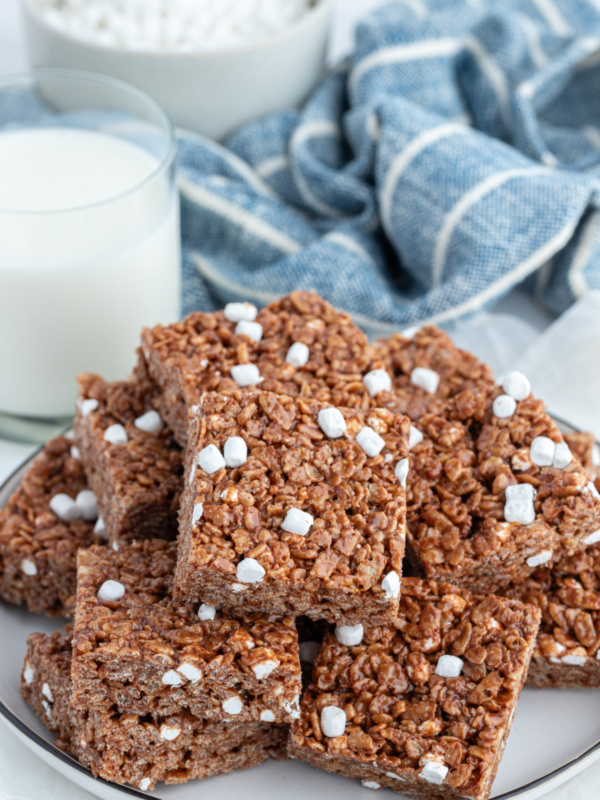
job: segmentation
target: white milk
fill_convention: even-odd
[[[0,133],[0,412],[41,417],[71,415],[76,393],[75,377],[78,372],[94,371],[109,379],[124,378],[131,372],[142,326],[174,321],[179,317],[180,273],[179,203],[165,173],[146,181],[159,166],[157,159],[139,147],[106,134],[84,130],[54,127]]]

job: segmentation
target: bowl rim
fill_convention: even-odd
[[[29,14],[39,25],[54,36],[97,52],[128,57],[134,60],[142,58],[176,59],[199,59],[209,61],[231,56],[255,53],[281,43],[322,22],[327,24],[331,17],[336,0],[312,0],[313,4],[301,18],[286,29],[255,43],[222,49],[210,50],[186,50],[166,49],[162,50],[145,48],[131,50],[112,45],[99,44],[60,29],[49,23],[37,5],[36,0],[20,0],[25,15]]]

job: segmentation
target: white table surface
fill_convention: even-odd
[[[12,738],[4,727],[0,725],[0,751],[10,749],[9,769],[14,769],[16,775],[27,763],[27,780],[23,779],[23,790],[18,800],[34,800],[37,796],[36,786],[52,786],[52,796],[60,799],[67,798],[90,797],[87,793],[75,788],[65,779],[53,773],[49,767],[32,755],[18,742]],[[20,17],[19,0],[0,0],[0,76],[18,73],[28,68]],[[337,0],[331,48],[331,59],[336,60],[350,50],[352,43],[352,32],[356,19],[372,8],[380,4],[382,0]],[[600,768],[596,767],[588,770],[565,786],[547,794],[547,800],[593,800],[600,795]],[[552,321],[550,315],[533,305],[525,295],[517,291],[512,293],[497,305],[497,310],[506,313],[512,313],[526,320],[541,331]],[[35,446],[13,443],[0,439],[0,483],[21,462],[35,450]],[[14,776],[0,775],[0,800],[4,800],[9,796],[3,786],[14,785]]]

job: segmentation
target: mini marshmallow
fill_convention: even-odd
[[[134,420],[134,424],[138,429],[148,433],[156,435],[163,429],[164,425],[163,421],[159,413],[154,410],[151,410]]]
[[[463,659],[450,655],[442,655],[438,660],[435,671],[435,674],[445,678],[452,678],[460,676],[464,665]]]
[[[164,673],[161,679],[162,684],[166,686],[177,686],[182,683],[182,679],[180,675],[176,671],[171,669]]]
[[[591,481],[589,481],[586,486],[583,487],[581,491],[582,494],[586,494],[588,493],[592,494],[595,498],[600,499],[600,494],[596,488],[595,484]]]
[[[231,584],[231,589],[236,593],[242,592],[247,590],[247,586],[241,583],[235,583]]]
[[[237,468],[241,466],[246,462],[248,453],[246,442],[240,437],[236,436],[234,437],[230,437],[226,440],[223,451],[226,464],[228,468]]]
[[[337,626],[335,630],[335,636],[339,643],[345,646],[351,647],[360,645],[364,635],[364,629],[361,623],[354,625],[347,625]]]
[[[34,671],[29,662],[26,662],[23,675],[26,684],[29,685],[33,682],[35,675]]]
[[[258,680],[262,680],[270,675],[279,665],[277,661],[271,660],[264,660],[253,665],[252,668],[257,679]]]
[[[410,380],[412,384],[419,387],[432,394],[435,394],[439,385],[440,377],[438,373],[433,370],[427,368],[417,367],[411,372]]]
[[[405,458],[400,460],[397,464],[395,468],[395,474],[400,484],[404,488],[406,488],[407,482],[407,478],[409,470],[409,458]]]
[[[81,453],[78,447],[74,446],[73,445],[70,449],[70,453],[71,457],[77,460],[81,460]]]
[[[562,657],[561,662],[568,665],[577,666],[581,667],[586,665],[587,661],[587,657],[573,654],[568,654]]]
[[[125,593],[125,587],[120,582],[113,580],[107,580],[102,584],[97,593],[98,600],[109,602],[113,602],[117,601],[123,597]]]
[[[375,369],[363,376],[363,383],[370,397],[375,397],[380,391],[390,391],[392,388],[392,380],[389,374],[384,369]]]
[[[210,444],[201,451],[198,457],[198,466],[205,472],[210,475],[214,474],[226,466],[226,462],[218,448],[214,444]]]
[[[98,536],[105,539],[107,538],[107,530],[104,521],[102,517],[98,517],[94,527],[94,533]]]
[[[381,786],[380,784],[374,781],[368,780],[364,780],[364,778],[361,782],[363,787],[372,790],[378,790],[382,787]]]
[[[96,497],[93,491],[89,490],[81,490],[77,496],[75,502],[81,513],[81,518],[86,521],[96,521],[98,518],[98,509]]]
[[[324,434],[330,438],[340,438],[346,431],[346,422],[341,412],[336,407],[329,407],[320,411],[318,415],[318,424]]]
[[[374,431],[371,427],[365,426],[361,430],[356,437],[356,441],[366,454],[370,458],[378,455],[385,446],[385,442],[381,436]]]
[[[281,524],[282,530],[297,535],[305,536],[309,533],[310,529],[314,522],[314,516],[297,508],[291,508],[288,511],[284,520]]]
[[[299,642],[299,652],[300,660],[309,663],[314,663],[320,649],[320,643],[313,641]]]
[[[423,434],[415,426],[411,425],[409,432],[409,441],[408,446],[410,451],[417,445],[423,441]]]
[[[46,700],[42,699],[42,705],[46,714],[46,716],[50,719],[51,719],[52,709],[50,705]]]
[[[584,541],[584,545],[591,545],[596,543],[600,541],[600,529],[588,535]]]
[[[552,465],[554,468],[563,469],[569,465],[573,459],[573,456],[570,449],[566,443],[564,442],[555,445],[555,451]]]
[[[151,784],[151,780],[148,778],[144,778],[139,782],[138,787],[141,791],[147,791],[149,788]]]
[[[256,306],[248,302],[232,302],[227,304],[224,309],[224,315],[227,320],[232,322],[251,321],[255,321],[258,311]]]
[[[545,436],[538,436],[533,439],[530,446],[530,458],[533,463],[541,467],[547,467],[552,466],[555,455],[555,443],[549,438]]]
[[[291,718],[292,719],[300,719],[299,702],[299,697],[297,697],[291,702],[284,700],[283,705],[284,709]]]
[[[55,515],[63,521],[68,522],[81,518],[81,510],[74,500],[69,495],[62,493],[60,493],[53,496],[49,503],[50,508]]]
[[[44,682],[42,686],[42,693],[52,704],[54,701],[53,695],[52,693],[48,683]]]
[[[382,582],[381,587],[385,594],[387,599],[397,599],[400,594],[400,579],[398,575],[395,571],[390,571],[384,578]]]
[[[526,525],[531,523],[535,520],[536,516],[534,505],[534,501],[536,493],[534,487],[527,483],[508,486],[505,491],[505,498],[504,517],[507,522],[514,522],[522,525]]]
[[[292,344],[287,353],[286,358],[286,362],[297,368],[305,366],[310,358],[310,351],[307,345],[303,343],[298,342],[293,344]]]
[[[275,717],[272,711],[268,710],[263,710],[260,714],[260,721],[265,722],[274,722],[275,718]]]
[[[165,723],[160,726],[159,732],[160,740],[172,741],[176,739],[181,733],[181,728],[179,727],[171,726]]]
[[[87,417],[90,413],[98,408],[99,403],[97,399],[89,398],[91,399],[86,399],[79,402],[79,408],[83,417]]]
[[[113,424],[106,429],[104,433],[104,440],[112,444],[119,445],[127,444],[128,438],[125,428],[120,424]]]
[[[424,767],[419,774],[420,777],[432,784],[441,785],[448,774],[449,768],[436,761],[425,761]]]
[[[200,669],[193,664],[188,662],[184,662],[177,668],[177,672],[179,673],[193,684],[198,682],[202,677],[202,673]]]
[[[198,503],[194,505],[192,516],[192,527],[199,521],[203,514],[203,503]]]
[[[264,569],[258,561],[252,558],[245,558],[237,565],[236,572],[236,576],[239,581],[244,584],[250,583],[251,584],[258,583],[262,581],[266,574]]]
[[[513,416],[517,408],[517,402],[513,397],[507,394],[503,394],[498,396],[493,402],[493,414],[499,419],[509,418]]]
[[[263,334],[263,329],[261,324],[253,321],[241,320],[237,325],[235,331],[236,335],[244,335],[253,341],[257,343],[261,341]]]
[[[407,339],[412,340],[417,333],[421,330],[422,326],[414,325],[416,326],[410,326],[400,332],[402,336]]]
[[[535,567],[540,566],[549,562],[553,554],[553,550],[546,550],[527,558],[526,562],[529,567]]]
[[[26,558],[22,560],[21,565],[21,569],[24,574],[29,577],[36,576],[38,572],[37,567],[34,561]]]
[[[214,620],[216,613],[216,608],[213,606],[203,603],[202,603],[198,611],[198,616],[201,621],[210,621]]]
[[[527,398],[531,392],[531,384],[525,375],[519,371],[513,371],[504,376],[501,381],[501,386],[505,393],[513,398],[517,401],[521,401]]]
[[[240,714],[242,710],[243,706],[241,699],[238,697],[230,697],[222,702],[222,709],[228,714],[234,716]]]
[[[231,367],[230,375],[240,388],[243,388],[247,386],[256,385],[263,381],[257,366],[254,364],[244,364]]]
[[[346,726],[346,715],[343,709],[333,706],[326,706],[321,712],[320,720],[322,733],[329,738],[334,738],[344,735]]]

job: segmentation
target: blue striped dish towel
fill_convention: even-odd
[[[239,297],[263,304],[295,288],[313,288],[375,335],[427,321],[448,326],[492,304],[518,284],[558,314],[589,290],[600,286],[600,2],[579,0],[395,0],[372,13],[357,27],[355,54],[324,78],[302,110],[288,110],[254,122],[237,131],[223,147],[183,132],[180,137],[179,162],[184,247],[184,310],[208,309]]]

